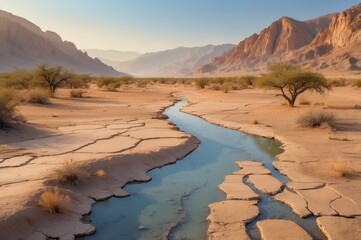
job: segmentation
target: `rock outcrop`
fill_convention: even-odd
[[[104,64],[98,59],[94,59],[90,57],[85,53],[77,49],[74,43],[62,40],[57,33],[49,31],[44,32],[36,25],[22,18],[0,10],[0,71],[12,71],[16,69],[29,69],[41,64],[46,63],[50,65],[59,65],[74,71],[81,73],[88,73],[98,75],[122,75],[122,73],[118,72],[111,67]]]
[[[349,70],[357,70],[361,69],[361,63],[358,62],[361,58],[361,49],[360,45],[361,35],[361,3],[339,14],[331,14],[303,22],[292,19],[293,18],[284,17],[273,23],[258,34],[254,34],[242,41],[235,47],[226,53],[216,58],[209,64],[205,65],[198,69],[195,69],[194,73],[205,73],[248,72],[263,71],[271,63],[281,61],[286,61],[303,65],[310,68],[320,69]]]

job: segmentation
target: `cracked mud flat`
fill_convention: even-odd
[[[343,106],[353,106],[359,102],[360,89],[346,88],[337,88],[324,97],[306,94],[306,98],[314,102],[326,102],[329,110],[335,112],[337,118],[336,131],[330,131],[326,129],[305,129],[297,126],[296,121],[297,117],[311,106],[302,106],[291,109],[280,105],[279,99],[274,99],[274,93],[257,90],[249,90],[235,91],[228,94],[208,91],[198,92],[190,91],[180,93],[184,97],[189,98],[191,104],[184,109],[184,111],[201,117],[212,123],[256,135],[277,139],[281,141],[285,152],[278,156],[273,166],[283,174],[291,178],[285,189],[274,198],[291,207],[298,216],[305,217],[311,214],[317,217],[317,225],[328,239],[360,239],[359,230],[361,226],[360,222],[361,198],[361,183],[360,172],[345,178],[335,176],[329,166],[332,159],[338,156],[357,164],[360,168],[361,150],[361,112],[352,108],[347,108]],[[251,174],[249,170],[241,169],[233,174]],[[342,138],[351,140],[344,142],[333,140]],[[235,231],[233,226],[230,222],[230,231]],[[251,124],[256,119],[260,124]],[[264,174],[261,169],[257,169],[258,173]]]
[[[55,99],[48,105],[43,106],[26,104],[20,107],[20,112],[27,116],[27,124],[19,124],[1,133],[0,144],[1,157],[0,162],[0,191],[2,195],[0,199],[0,239],[46,239],[47,237],[65,239],[91,234],[95,232],[95,227],[90,224],[81,222],[83,215],[88,214],[96,200],[103,200],[112,196],[123,197],[129,194],[121,188],[128,182],[137,181],[149,181],[151,177],[146,174],[151,169],[174,162],[190,152],[197,146],[198,140],[186,133],[178,131],[169,121],[154,119],[154,115],[173,102],[169,90],[160,88],[152,91],[135,89],[117,93],[113,93],[90,90],[89,98],[79,99],[70,99],[66,90],[61,90]],[[105,169],[106,177],[100,179],[92,175],[77,186],[73,186],[57,184],[50,180],[52,172],[63,160],[73,159],[87,166],[88,172],[93,173],[99,169]],[[65,194],[71,198],[70,206],[64,214],[49,215],[37,206],[36,202],[41,192],[50,187],[55,185]]]

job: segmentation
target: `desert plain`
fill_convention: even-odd
[[[224,177],[225,181],[218,187],[226,193],[224,202],[210,204],[208,239],[248,239],[245,226],[260,213],[257,206],[258,196],[241,180],[245,177],[258,189],[290,207],[299,217],[316,216],[318,226],[328,239],[359,239],[361,235],[361,180],[360,176],[361,162],[361,111],[355,107],[360,103],[361,88],[348,86],[335,88],[323,95],[308,93],[302,96],[308,103],[291,108],[271,90],[251,88],[226,92],[209,89],[198,89],[194,86],[181,84],[171,85],[157,83],[141,88],[135,86],[123,87],[115,92],[108,92],[93,87],[87,90],[86,97],[77,99],[69,97],[68,89],[60,89],[48,105],[24,103],[19,106],[17,113],[26,116],[26,121],[20,122],[1,133],[0,185],[2,196],[0,200],[0,239],[44,239],[50,238],[68,239],[93,233],[96,229],[90,224],[82,221],[82,216],[90,213],[92,204],[110,197],[125,197],[128,193],[121,188],[127,183],[137,181],[149,181],[148,171],[174,162],[193,151],[199,143],[196,137],[183,132],[159,113],[180,98],[187,99],[189,103],[182,111],[198,116],[214,124],[251,134],[279,140],[284,150],[274,161],[273,166],[290,179],[286,186],[274,179],[268,170],[251,158],[237,163],[241,170]],[[263,239],[282,239],[288,234],[283,232],[284,226],[298,239],[312,239],[304,230],[291,221],[269,220],[256,223]],[[37,202],[41,193],[55,186],[71,199],[68,209],[63,214],[49,214],[38,206]],[[54,171],[66,160],[77,160],[90,174],[76,186],[56,183],[54,179]],[[296,119],[309,109],[324,109],[335,114],[335,125],[318,128],[300,127]],[[99,170],[105,171],[104,177],[96,174]]]

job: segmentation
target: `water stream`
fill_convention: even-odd
[[[126,198],[111,198],[105,201],[99,202],[94,205],[90,220],[97,229],[95,234],[85,238],[91,240],[110,239],[120,239],[129,240],[138,239],[151,240],[166,239],[199,240],[206,239],[207,223],[205,219],[209,213],[208,204],[226,199],[225,194],[216,187],[223,181],[225,176],[239,169],[234,162],[244,159],[253,159],[261,162],[272,171],[272,175],[285,183],[289,180],[273,168],[272,163],[276,155],[282,152],[278,141],[258,137],[250,136],[237,131],[228,129],[211,124],[200,118],[178,111],[182,106],[187,105],[186,101],[181,101],[173,106],[166,109],[164,113],[182,130],[195,136],[202,142],[196,150],[175,164],[149,171],[152,181],[140,184],[128,184],[124,189],[132,195]],[[252,187],[261,197],[259,205],[261,213],[256,220],[271,218],[291,219],[303,227],[316,239],[325,239],[317,228],[314,218],[301,219],[292,212],[290,208],[276,201],[272,197],[262,194]],[[247,225],[247,229],[252,239],[259,239],[259,235],[254,222]]]

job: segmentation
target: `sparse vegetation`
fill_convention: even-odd
[[[108,91],[116,91],[116,89],[120,87],[122,83],[120,78],[116,78],[106,77],[107,78],[101,77],[96,80],[96,85],[100,88],[106,89]]]
[[[72,160],[66,160],[57,168],[54,170],[55,175],[54,177],[57,182],[69,184],[76,185],[81,181],[85,179],[89,175],[88,172],[83,169],[76,161]]]
[[[342,177],[350,176],[356,174],[359,170],[359,169],[358,165],[352,162],[344,160],[346,159],[339,157],[332,161],[331,162],[331,169],[333,173],[337,176]]]
[[[348,85],[348,80],[344,78],[339,78],[337,79],[332,79],[330,82],[332,86],[339,87],[344,87]]]
[[[86,92],[87,91],[85,91],[82,89],[72,89],[70,92],[70,96],[74,98],[82,98]]]
[[[52,214],[58,213],[62,213],[66,211],[70,202],[70,197],[63,194],[61,194],[58,188],[53,188],[51,189],[46,191],[42,193],[38,201],[38,205],[49,213]]]
[[[197,88],[204,89],[209,83],[209,79],[205,78],[199,78],[195,80],[195,84]]]
[[[304,98],[301,98],[299,102],[300,105],[309,105],[312,103],[310,101]]]
[[[7,124],[14,118],[15,110],[15,109],[18,104],[18,100],[17,100],[15,91],[11,89],[5,89],[7,88],[3,89],[0,89],[0,129],[4,128],[6,124]]]
[[[275,96],[281,96],[288,102],[289,106],[293,107],[295,103],[298,96],[303,93],[307,91],[314,91],[321,94],[325,93],[325,91],[331,88],[324,77],[320,74],[304,70],[297,66],[292,64],[284,63],[277,63],[269,66],[269,73],[264,76],[258,80],[258,85],[262,87],[279,90],[281,92]]]
[[[54,96],[56,89],[63,85],[64,84],[69,82],[74,76],[74,74],[70,72],[65,70],[61,67],[60,66],[54,67],[49,67],[45,64],[43,64],[38,67],[36,71],[36,76],[38,80],[39,81],[46,85],[47,87],[50,91],[52,97]]]
[[[254,120],[253,123],[253,124],[258,125],[259,123],[259,121],[258,120]]]
[[[353,85],[358,88],[361,88],[361,79],[357,80],[356,80]]]
[[[26,101],[32,103],[44,104],[48,104],[49,103],[49,99],[51,95],[51,94],[49,91],[49,90],[42,88],[33,88],[35,89],[30,89],[27,94]]]
[[[306,127],[310,127],[312,128],[324,126],[325,126],[326,123],[328,126],[331,126],[335,119],[334,114],[325,111],[321,109],[311,109],[304,114],[299,117],[297,121],[301,126]]]

